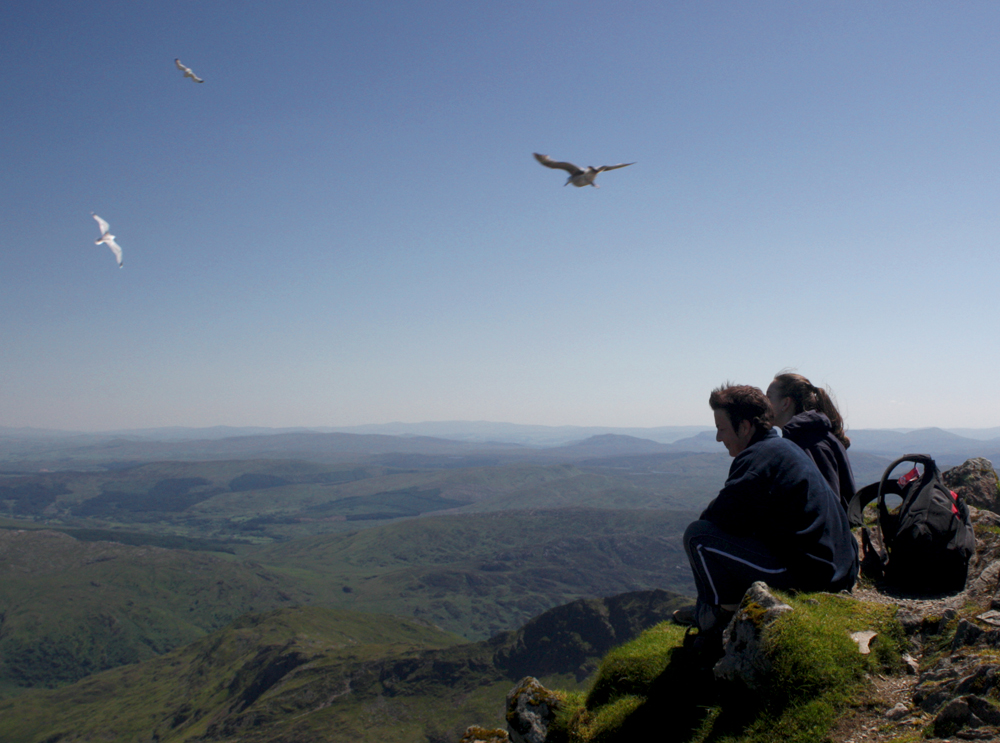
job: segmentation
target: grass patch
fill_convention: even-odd
[[[901,673],[905,636],[895,617],[895,607],[867,603],[839,595],[813,594],[782,598],[795,610],[781,616],[764,633],[764,651],[772,666],[765,686],[751,691],[737,683],[716,682],[710,671],[683,647],[684,629],[665,623],[652,628],[633,641],[607,653],[588,693],[566,694],[556,722],[568,743],[616,743],[637,740],[655,730],[657,740],[693,743],[813,743],[828,734],[842,713],[863,701],[868,673]],[[869,655],[861,655],[850,633],[870,629],[877,633]]]

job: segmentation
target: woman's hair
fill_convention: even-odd
[[[829,419],[832,426],[832,433],[846,448],[850,446],[850,440],[846,435],[844,429],[844,421],[832,398],[832,394],[829,390],[819,387],[813,386],[809,380],[800,374],[792,373],[780,373],[774,377],[774,382],[777,383],[780,397],[790,397],[794,403],[796,415],[805,411],[814,410],[823,414]]]
[[[739,427],[742,421],[747,420],[760,431],[765,432],[773,428],[772,412],[769,400],[763,392],[758,388],[746,385],[733,385],[729,381],[710,393],[709,405],[714,410],[722,410],[726,412],[734,429]]]

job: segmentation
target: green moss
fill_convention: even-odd
[[[626,720],[646,701],[644,697],[637,695],[624,695],[599,708],[597,712],[588,718],[588,723],[583,731],[583,739],[595,743],[611,743],[617,739],[617,733],[622,727]]]
[[[586,698],[587,709],[595,709],[607,704],[622,696],[646,693],[654,680],[662,674],[669,662],[671,654],[683,641],[685,630],[669,622],[664,622],[650,629],[631,642],[610,651],[601,662],[591,689]]]
[[[800,701],[824,696],[839,697],[840,703],[850,698],[857,683],[866,672],[898,672],[903,668],[901,659],[905,646],[905,637],[901,627],[895,620],[895,607],[859,602],[845,596],[820,594],[807,601],[791,598],[786,599],[796,610],[781,616],[768,631],[765,647],[773,663],[772,682],[764,692],[768,702],[780,705],[793,705]],[[870,629],[877,633],[869,655],[861,655],[850,633]]]
[[[781,598],[795,609],[781,616],[765,629],[764,650],[773,666],[766,686],[751,692],[737,684],[727,685],[714,681],[710,670],[683,647],[684,630],[669,624],[658,625],[627,645],[615,649],[604,658],[589,693],[566,696],[558,721],[561,736],[571,743],[625,743],[656,729],[657,739],[682,743],[812,743],[825,738],[841,714],[864,700],[867,673],[896,673],[902,670],[901,656],[906,646],[905,636],[895,617],[896,607],[861,602],[841,595],[815,594]],[[869,629],[877,633],[869,655],[861,655],[850,633]],[[763,621],[765,609],[750,605],[751,616]]]

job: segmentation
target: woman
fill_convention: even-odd
[[[851,442],[844,432],[843,420],[828,392],[814,386],[802,375],[791,373],[782,373],[777,375],[769,386],[766,393],[774,413],[774,424],[782,429],[782,435],[799,445],[815,463],[835,493],[839,494],[845,512],[856,490],[852,469],[845,453]]]

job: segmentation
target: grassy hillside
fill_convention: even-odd
[[[305,538],[259,550],[249,560],[214,554],[101,541],[81,541],[56,531],[0,529],[0,575],[5,589],[0,594],[0,695],[16,693],[22,687],[62,685],[101,670],[153,657],[195,639],[248,612],[307,603],[420,619],[475,641],[512,628],[550,607],[582,597],[612,595],[629,590],[664,588],[688,595],[692,592],[688,568],[680,547],[680,535],[691,513],[557,509],[409,519],[353,533]]]
[[[300,608],[244,617],[222,630],[160,658],[105,672],[56,691],[35,691],[0,704],[0,738],[7,743],[78,741],[227,741],[256,742],[369,741],[383,743],[454,740],[467,725],[486,721],[502,725],[503,698],[526,666],[553,683],[593,672],[602,654],[664,618],[680,603],[678,598],[662,591],[627,595],[604,601],[579,601],[539,617],[524,628],[484,642],[460,645],[460,639],[411,620],[315,608]]]
[[[579,509],[542,509],[412,519],[354,533],[318,536],[264,548],[255,553],[255,559],[309,588],[319,602],[336,607],[420,618],[474,640],[516,626],[548,608],[582,596],[607,596],[625,591],[660,588],[690,595],[694,591],[681,542],[683,530],[695,515],[689,512]]]
[[[223,559],[211,554],[105,542],[83,542],[53,531],[20,531],[0,529],[0,575],[3,587],[0,598],[0,692],[10,693],[18,686],[52,685],[76,680],[96,671],[149,658],[192,641],[246,613],[290,605],[309,598],[301,591],[255,563]]]

